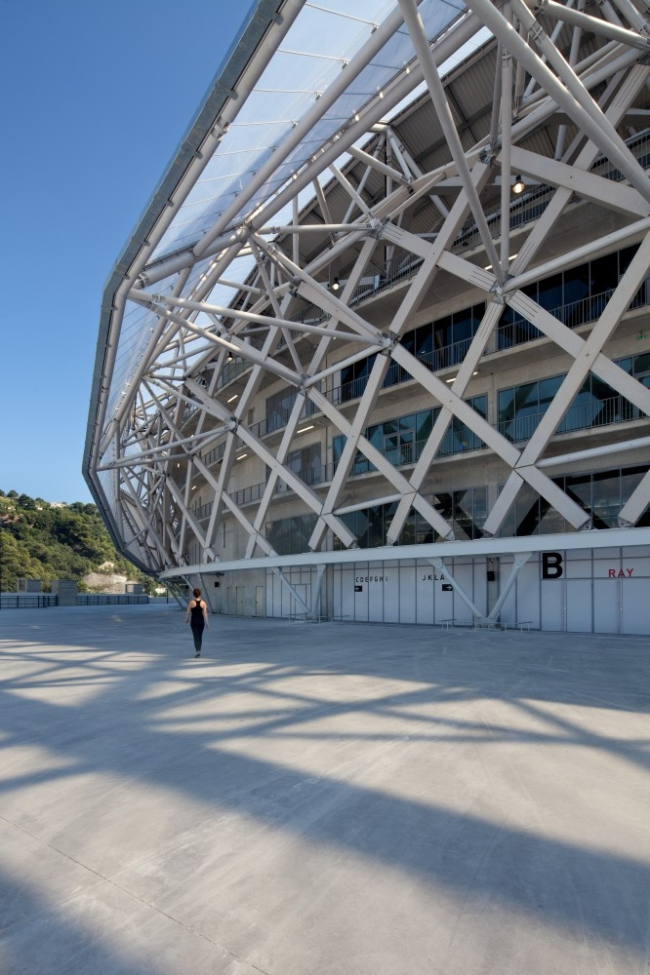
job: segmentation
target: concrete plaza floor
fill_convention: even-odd
[[[193,660],[190,634],[177,607],[134,606],[1,612],[0,626],[0,973],[6,975],[425,975],[647,975],[650,969],[650,649],[646,638],[452,631],[420,627],[298,623],[213,617],[202,660]]]

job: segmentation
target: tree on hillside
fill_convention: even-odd
[[[0,546],[0,558],[4,553],[3,591],[15,591],[17,579],[22,577],[39,579],[46,591],[56,577],[72,579],[80,585],[85,575],[107,562],[113,563],[115,572],[143,583],[149,593],[157,582],[137,569],[116,551],[95,505],[76,502],[63,508],[51,507],[47,502],[11,491],[6,495],[0,491]]]

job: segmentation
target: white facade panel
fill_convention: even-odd
[[[620,584],[616,581],[599,579],[595,579],[593,588],[594,602],[594,610],[593,619],[595,632],[602,633],[610,633],[614,634],[619,632],[619,612]]]
[[[503,624],[509,627],[515,627],[518,617],[519,588],[517,581],[508,594],[503,604],[500,616]],[[500,560],[499,571],[499,592],[512,572],[513,562],[511,558],[504,557]]]
[[[508,628],[525,625],[532,629],[573,632],[618,633],[650,633],[650,552],[641,557],[637,546],[634,558],[629,557],[626,549],[608,551],[604,557],[581,550],[579,559],[562,558],[560,577],[543,579],[543,553],[534,556],[521,569],[501,609],[500,622]],[[406,561],[402,563],[354,563],[331,567],[327,585],[323,584],[321,614],[340,620],[364,622],[440,625],[450,620],[469,622],[472,617],[468,606],[428,562]],[[513,562],[505,556],[500,560],[498,581],[492,585],[491,606],[487,601],[486,559],[447,560],[445,567],[482,613],[488,615],[494,603],[494,593],[503,587],[512,569]],[[274,573],[267,573],[265,601],[267,615],[278,617],[305,616],[305,611],[289,588]],[[257,586],[225,587],[225,611],[247,613],[249,601],[254,612],[264,605]],[[315,569],[285,570],[285,578],[311,608],[316,577]]]
[[[384,583],[376,583],[368,582],[368,615],[369,621],[376,622],[384,622]],[[393,596],[396,610],[397,608],[397,590]]]
[[[624,634],[648,634],[650,630],[650,579],[628,579],[619,583],[621,591],[621,629]]]
[[[592,579],[592,563],[590,559],[571,560],[567,559],[566,564],[566,579]]]
[[[364,604],[364,598],[368,599],[363,593],[355,594],[355,585],[356,567],[354,565],[344,567],[340,574],[341,584],[340,591],[341,595],[340,600],[340,618],[344,620],[354,620],[367,618],[367,603]],[[357,614],[357,601],[364,610],[360,617]]]
[[[517,578],[516,589],[516,622],[520,624],[526,624],[535,629],[540,628],[540,591],[541,581],[539,560],[535,559],[523,566]]]
[[[593,628],[592,619],[592,613],[593,601],[592,597],[593,589],[591,579],[569,579],[566,583],[566,629],[570,632],[592,632]]]
[[[417,608],[416,604],[417,594],[416,582],[417,568],[415,563],[409,563],[401,566],[398,579],[399,583],[399,597],[398,616],[399,622],[408,624],[417,622]],[[386,612],[386,621],[393,621],[388,614],[389,601],[387,601]]]
[[[350,579],[350,585],[348,589],[351,593],[350,614],[350,618],[356,621],[369,621],[369,585],[366,579],[368,572],[368,564],[356,563],[354,575]]]
[[[438,581],[435,586],[434,601],[434,611],[435,615],[434,620],[437,623],[456,618],[455,609],[454,591],[447,591],[443,590],[443,586],[447,584],[443,581]],[[462,614],[464,618],[469,616],[469,610]]]
[[[433,567],[428,563],[418,561],[415,572],[416,580],[415,586],[416,604],[416,624],[430,624],[434,623],[435,589],[441,585],[435,581],[436,573]]]
[[[551,631],[563,631],[565,627],[565,585],[562,579],[544,580],[540,583],[541,589],[541,629]]]
[[[485,560],[476,560],[474,564],[473,579],[473,600],[478,608],[487,614],[489,610],[488,601],[487,565]]]

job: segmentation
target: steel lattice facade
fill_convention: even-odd
[[[620,632],[650,632],[643,609],[650,594],[650,320],[650,40],[646,3],[523,3],[358,0],[358,4],[258,2],[107,284],[83,470],[119,548],[140,566],[162,578],[202,584],[215,610],[234,613],[438,623],[454,621]]]

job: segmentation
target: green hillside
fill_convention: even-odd
[[[77,502],[63,506],[53,505],[41,499],[0,490],[0,539],[1,589],[6,592],[15,591],[17,578],[40,579],[44,591],[48,591],[53,578],[72,579],[84,590],[83,576],[89,572],[98,570],[107,563],[113,563],[112,571],[145,584],[145,591],[152,591],[157,582],[139,571],[116,551],[95,505]]]

